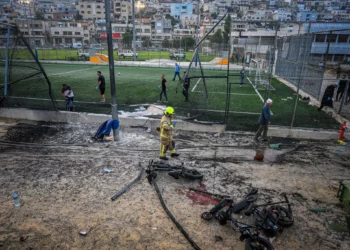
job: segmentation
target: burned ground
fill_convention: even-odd
[[[122,129],[120,142],[95,143],[91,139],[99,125],[77,124],[19,123],[7,121],[0,126],[0,153],[1,157],[0,178],[0,249],[193,249],[162,209],[153,186],[144,178],[114,202],[109,198],[138,175],[141,166],[146,167],[149,161],[158,157],[158,135],[156,131],[148,133],[142,128]],[[244,244],[238,240],[239,233],[233,232],[229,225],[222,226],[215,220],[207,222],[200,218],[201,213],[210,209],[217,201],[209,197],[189,190],[188,188],[196,188],[210,192],[230,195],[237,201],[252,187],[259,188],[259,203],[282,200],[284,192],[290,198],[295,218],[295,224],[272,241],[276,249],[350,249],[349,233],[332,231],[328,225],[334,222],[345,223],[345,212],[336,197],[338,181],[350,177],[350,151],[349,146],[338,153],[339,146],[335,142],[289,141],[274,138],[274,143],[280,142],[299,145],[295,150],[292,146],[281,150],[268,149],[266,145],[255,145],[250,133],[216,135],[209,133],[177,132],[174,137],[181,157],[168,163],[175,165],[183,162],[186,167],[198,169],[204,176],[203,181],[176,180],[164,173],[158,173],[157,182],[169,209],[201,249],[244,249]],[[19,192],[22,204],[18,209],[13,206],[12,194],[15,190]],[[265,153],[265,162],[259,162],[252,160],[257,151]],[[235,216],[238,220],[251,223],[253,218],[242,215]],[[326,213],[311,213],[308,208],[326,208]],[[104,174],[103,167],[107,167],[113,171]],[[87,231],[87,236],[80,236],[79,231]]]

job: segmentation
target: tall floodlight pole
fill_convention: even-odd
[[[9,67],[9,52],[10,36],[10,32],[11,28],[9,23],[8,25],[8,28],[6,36],[6,52],[5,67],[5,71],[4,88],[4,95],[6,98],[8,90],[8,85]]]
[[[110,84],[111,88],[112,106],[112,119],[117,120],[118,120],[118,111],[117,107],[116,88],[115,82],[114,63],[113,49],[112,38],[112,33],[110,16],[111,10],[111,1],[109,0],[105,0],[105,5],[106,27],[107,36],[108,58],[109,62]],[[117,129],[113,129],[114,142],[119,140],[119,130]]]
[[[136,61],[136,38],[135,21],[135,0],[132,0],[132,16],[133,32],[133,61]]]

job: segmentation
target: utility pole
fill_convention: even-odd
[[[133,32],[133,61],[136,61],[136,38],[135,21],[135,0],[132,0],[132,16]]]
[[[8,85],[9,67],[9,54],[10,38],[10,34],[11,28],[9,23],[8,26],[6,37],[6,52],[5,67],[5,71],[4,88],[4,96],[6,97],[8,93]]]
[[[118,111],[117,107],[116,88],[115,82],[114,63],[113,49],[112,38],[112,33],[110,16],[111,10],[111,1],[109,0],[105,0],[105,4],[106,26],[107,39],[108,53],[109,66],[110,82],[111,89],[112,105],[112,119],[117,120],[118,120]],[[119,141],[119,129],[113,129],[114,142],[115,141]]]

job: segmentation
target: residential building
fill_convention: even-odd
[[[182,14],[186,14],[190,15],[193,14],[193,6],[192,2],[188,3],[175,3],[171,4],[171,16],[173,16],[175,18],[180,19],[180,18]]]
[[[182,26],[182,27],[186,27],[197,26],[198,24],[198,15],[192,14],[188,15],[190,14],[182,14],[180,18],[180,22]]]
[[[96,20],[105,19],[105,8],[104,1],[102,0],[90,1],[92,0],[80,0],[77,5],[76,7],[79,12],[80,15],[82,15],[84,20],[88,20],[88,19],[92,20]]]
[[[157,13],[154,18],[153,23],[152,35],[151,37],[152,41],[156,46],[160,46],[164,39],[171,40],[173,39],[172,34],[172,29],[171,20],[169,19],[164,18],[163,14]]]
[[[311,11],[302,11],[298,12],[296,17],[296,21],[308,22],[309,21],[315,21],[317,20],[319,15],[318,14],[318,13]]]
[[[86,28],[86,24],[82,25],[82,23],[72,22],[51,22],[51,26],[50,28],[52,39],[53,45],[58,45],[62,43],[69,45],[78,42],[84,43],[85,40],[83,35],[87,33],[83,29]]]
[[[277,10],[273,12],[273,20],[284,21],[286,21],[291,20],[292,16],[291,12],[289,11],[281,10]]]
[[[260,10],[254,9],[256,10],[249,10],[245,12],[243,18],[242,16],[242,20],[253,21],[259,21],[272,20],[273,16],[273,12],[270,10]]]
[[[130,1],[126,0],[115,0],[113,10],[114,8],[114,17],[120,20],[123,20],[127,22],[132,20],[132,6]]]
[[[50,36],[50,32],[48,28],[48,23],[44,21],[40,20],[15,19],[15,23],[19,28],[24,37],[31,41],[31,45],[40,46],[44,46],[48,41]]]

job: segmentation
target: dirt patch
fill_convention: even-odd
[[[149,133],[143,129],[123,129],[120,134],[121,142],[93,143],[90,138],[96,131],[99,125],[77,124],[2,124],[0,138],[0,246],[5,249],[124,249],[192,249],[189,244],[162,209],[153,186],[144,178],[114,202],[109,198],[138,176],[140,166],[147,167],[149,159],[157,160],[159,151],[159,134],[154,132]],[[269,160],[262,162],[253,161],[257,146],[249,135],[222,134],[217,138],[211,133],[176,132],[174,138],[181,134],[176,144],[181,158],[168,161],[173,165],[179,165],[183,162],[187,168],[195,168],[203,174],[204,178],[201,182],[182,179],[176,180],[165,173],[159,173],[156,180],[169,209],[201,249],[244,249],[244,244],[237,240],[239,236],[229,225],[222,226],[214,219],[208,222],[200,218],[202,213],[209,210],[218,202],[211,197],[191,191],[188,188],[195,188],[212,193],[230,195],[236,202],[243,198],[251,187],[259,188],[258,204],[283,200],[284,192],[288,195],[295,217],[295,224],[274,240],[273,245],[278,249],[293,249],[323,250],[334,249],[345,250],[350,249],[348,233],[334,231],[328,226],[334,222],[345,223],[345,213],[335,197],[336,191],[330,186],[337,186],[339,180],[350,175],[348,151],[336,153],[339,146],[334,142],[317,143],[305,141],[296,142],[307,146],[300,150],[289,152],[264,148],[266,156],[271,153],[272,157],[282,157],[283,161]],[[12,197],[14,191],[18,191],[23,206],[14,208]],[[233,215],[242,222],[253,223],[252,218],[242,215]],[[326,213],[311,213],[308,208],[325,207]],[[233,147],[222,148],[210,147],[214,144]],[[109,168],[113,171],[105,175],[103,167]],[[87,236],[80,236],[79,231],[87,231]],[[217,241],[219,235],[223,240]]]

